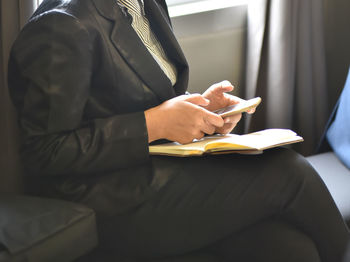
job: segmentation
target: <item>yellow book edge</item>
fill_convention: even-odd
[[[268,129],[243,135],[230,134],[226,135],[221,135],[207,136],[202,139],[186,144],[181,144],[174,142],[157,145],[149,145],[149,153],[152,155],[162,155],[183,157],[192,156],[200,156],[204,154],[227,154],[231,153],[250,154],[258,154],[263,152],[263,150],[304,141],[302,137],[299,136],[294,132],[288,129]]]

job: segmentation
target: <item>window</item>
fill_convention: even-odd
[[[171,17],[175,17],[197,13],[225,8],[230,7],[242,5],[247,5],[249,0],[166,0],[169,8],[169,13]]]
[[[166,0],[169,8],[169,12],[171,17],[175,17],[179,16],[186,15],[203,12],[207,11],[220,9],[230,7],[242,5],[246,5],[249,0]],[[37,0],[37,7],[43,0]]]

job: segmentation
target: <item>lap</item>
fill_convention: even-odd
[[[262,220],[275,216],[288,199],[287,195],[293,194],[302,183],[306,176],[305,170],[309,168],[303,158],[290,150],[280,149],[274,149],[257,156],[225,155],[194,158],[180,158],[158,157],[153,158],[156,180],[160,188],[159,192],[146,202],[127,214],[116,216],[104,221],[102,233],[113,246],[120,247],[120,251],[131,252],[137,250],[138,255],[146,255],[163,256],[187,253],[211,245],[228,236],[239,232]],[[162,174],[173,176],[166,184],[162,185]],[[170,169],[172,172],[163,172]]]

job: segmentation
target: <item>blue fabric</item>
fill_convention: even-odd
[[[338,102],[338,107],[334,122],[332,123],[327,132],[327,138],[330,145],[335,153],[342,162],[350,169],[350,69],[349,71],[346,83]]]

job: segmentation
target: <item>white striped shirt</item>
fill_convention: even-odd
[[[126,7],[128,11],[132,18],[132,26],[135,31],[143,43],[156,61],[165,74],[166,74],[173,86],[175,85],[177,78],[177,71],[174,65],[169,59],[165,53],[160,43],[152,31],[148,20],[144,14],[143,7],[143,2],[136,0],[117,0],[117,3],[122,7]]]

